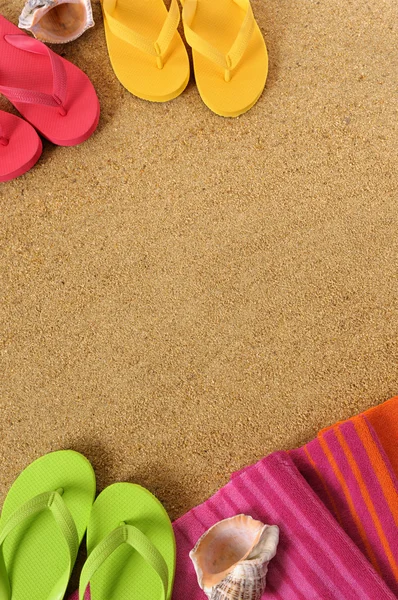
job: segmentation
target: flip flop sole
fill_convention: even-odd
[[[70,62],[60,57],[66,73],[67,88],[65,103],[66,115],[62,115],[57,107],[47,106],[42,104],[26,103],[10,100],[25,119],[29,122],[46,138],[53,143],[64,146],[76,145],[86,140],[95,131],[99,117],[99,102],[93,86],[87,75]],[[43,55],[16,47],[7,41],[7,36],[16,35],[30,39],[27,35],[0,15],[0,49],[1,63],[0,84],[12,88],[20,88],[35,92],[43,93],[52,96],[53,92],[53,75],[49,58],[47,54]]]
[[[61,533],[49,511],[44,511],[19,525],[5,540],[3,550],[12,590],[12,600],[42,600],[48,598],[55,583],[63,573],[68,562],[68,551]],[[18,477],[10,489],[4,503],[0,520],[0,531],[11,515],[22,505],[36,495],[61,488],[64,490],[62,496],[74,520],[80,542],[84,534],[93,502],[96,488],[94,471],[88,460],[77,452],[68,450],[50,453],[38,459],[27,467]]]
[[[11,113],[0,112],[0,122],[4,137],[8,140],[8,144],[4,146],[0,144],[0,182],[6,182],[16,178],[30,170],[40,158],[42,151],[42,142],[34,129],[26,122]]]
[[[112,531],[118,527],[121,522],[135,526],[143,532],[162,555],[168,567],[169,581],[167,600],[171,598],[175,566],[175,538],[170,520],[162,504],[146,489],[132,483],[117,483],[105,489],[98,497],[93,507],[87,531],[87,546],[88,554]],[[90,583],[91,600],[162,600],[162,589],[159,578],[141,556],[130,547],[123,545],[112,554],[93,577]]]
[[[216,114],[226,117],[236,117],[248,111],[259,99],[265,86],[268,72],[268,56],[265,43],[261,32],[256,22],[254,30],[245,52],[240,62],[232,72],[230,81],[226,82],[223,69],[198,52],[193,49],[193,58],[196,83],[203,102]],[[223,53],[227,53],[230,49],[238,32],[244,17],[244,11],[232,0],[218,0],[214,2],[206,0],[199,0],[192,27],[199,36],[211,43]]]
[[[110,29],[105,18],[105,31],[109,55],[112,67],[118,79],[126,89],[139,98],[155,102],[164,102],[173,99],[182,93],[189,81],[189,59],[184,45],[178,31],[174,36],[167,51],[162,69],[157,68],[156,58],[139,50],[132,45],[114,35]],[[167,16],[167,10],[162,0],[136,0],[133,4],[128,0],[119,0],[112,16],[119,22],[148,39],[156,40]]]

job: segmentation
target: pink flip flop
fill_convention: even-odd
[[[42,135],[55,144],[63,146],[72,146],[87,140],[97,127],[100,111],[99,103],[95,90],[88,77],[78,68],[52,51],[41,42],[30,37],[0,15],[0,93],[7,97],[26,120],[30,122]]]
[[[42,150],[42,142],[33,127],[28,123],[20,118],[6,112],[0,111],[0,182],[8,181],[17,177],[25,173],[33,167],[40,157]]]

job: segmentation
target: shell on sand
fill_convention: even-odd
[[[197,576],[199,585],[210,600],[260,600],[266,586],[266,577],[269,561],[275,556],[279,538],[279,528],[274,525],[265,525],[249,516],[242,514],[219,522],[209,529],[198,541],[195,547],[190,553],[190,557],[193,562]]]
[[[19,27],[29,31],[38,39],[43,42],[52,43],[64,43],[72,41],[80,36],[89,28],[94,26],[92,8],[90,0],[27,0],[19,19]]]

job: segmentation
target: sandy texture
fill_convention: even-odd
[[[99,3],[93,6],[97,27],[60,51],[88,73],[97,89],[103,113],[97,134],[78,148],[57,148],[46,142],[41,161],[28,175],[0,187],[1,396],[0,503],[17,473],[34,458],[52,450],[69,447],[85,453],[95,466],[99,489],[117,480],[138,481],[160,497],[173,519],[226,483],[229,473],[278,448],[290,448],[309,440],[319,428],[359,412],[398,393],[397,92],[398,4],[393,0],[333,1],[253,0],[253,8],[270,52],[270,75],[264,95],[249,113],[233,121],[217,117],[203,105],[192,80],[184,94],[171,103],[156,105],[132,97],[115,79],[108,60]],[[17,23],[21,2],[0,0],[0,12]],[[11,108],[3,98],[1,108]]]

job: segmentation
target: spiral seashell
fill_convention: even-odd
[[[208,530],[198,541],[195,547],[190,553],[197,575],[199,584],[210,600],[260,600],[266,588],[266,576],[269,562],[275,554],[279,538],[279,527],[266,525],[245,515],[238,516],[221,521]]]
[[[246,561],[238,566],[225,578],[217,585],[213,587],[209,596],[210,600],[260,600],[266,588],[266,582],[267,566],[254,564],[250,564],[250,561]]]
[[[92,8],[90,0],[27,0],[19,19],[19,27],[29,31],[38,39],[43,42],[52,43],[64,43],[69,42],[77,38],[81,35],[89,28],[94,26],[94,22],[92,12]]]

